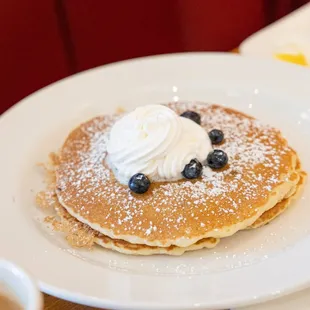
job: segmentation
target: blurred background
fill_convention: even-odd
[[[117,61],[137,57],[158,54],[191,51],[229,51],[237,47],[248,36],[310,1],[308,0],[8,0],[1,1],[0,18],[0,113],[31,93],[53,82],[78,72],[101,65]]]

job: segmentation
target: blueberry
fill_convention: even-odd
[[[190,119],[200,125],[201,123],[201,116],[197,113],[193,111],[187,111],[183,113],[180,116]]]
[[[130,178],[128,185],[131,190],[135,193],[140,194],[147,192],[150,186],[150,180],[145,175],[141,173],[137,173]]]
[[[182,174],[185,178],[190,179],[194,179],[200,177],[202,173],[202,164],[196,159],[192,159],[189,164],[187,164],[182,172]]]
[[[224,151],[216,149],[212,151],[214,152],[209,153],[208,157],[207,158],[207,164],[210,168],[217,169],[223,168],[227,163],[228,162],[228,158],[227,154]]]
[[[209,135],[210,141],[211,139],[212,144],[219,144],[223,141],[224,137],[224,135],[222,131],[217,129],[214,129],[210,131],[208,135]]]

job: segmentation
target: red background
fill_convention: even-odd
[[[1,2],[0,17],[0,81],[1,85],[0,100],[0,113],[27,95],[42,87],[71,74],[100,65],[120,60],[147,55],[187,51],[226,51],[234,48],[249,35],[310,0],[155,0],[45,0],[11,0]]]

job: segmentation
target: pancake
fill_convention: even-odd
[[[123,254],[138,255],[142,255],[146,256],[158,254],[164,254],[173,256],[177,256],[182,255],[186,252],[194,251],[199,250],[206,248],[210,249],[215,247],[219,243],[219,239],[212,238],[208,238],[202,239],[191,245],[187,247],[178,247],[173,245],[168,247],[155,247],[139,244],[131,244],[123,240],[118,240],[112,239],[108,237],[103,238],[98,238],[95,242],[99,245],[105,248],[113,250]]]
[[[54,230],[65,233],[67,241],[72,247],[81,248],[91,248],[95,243],[104,248],[113,250],[124,254],[139,255],[152,255],[156,254],[177,255],[181,255],[189,251],[199,250],[205,248],[213,248],[219,243],[219,239],[211,238],[200,239],[198,242],[188,247],[178,247],[174,245],[165,248],[159,247],[155,247],[139,244],[132,244],[120,239],[113,239],[103,235],[92,229],[88,226],[78,221],[67,212],[58,201],[55,191],[54,174],[54,170],[48,170],[48,189],[39,193],[37,196],[37,205],[42,209],[51,208],[55,210],[58,217],[50,216],[46,217],[46,221],[52,224]]]
[[[218,148],[224,150],[229,155],[229,164],[221,170],[211,170],[208,166],[204,168],[202,178],[194,181],[184,180],[173,182],[160,182],[151,184],[150,190],[142,195],[133,194],[128,188],[117,181],[105,162],[106,150],[106,141],[111,127],[121,115],[104,116],[96,117],[74,129],[67,138],[59,153],[59,165],[56,171],[56,192],[60,203],[70,215],[103,235],[115,240],[123,240],[131,244],[139,244],[154,247],[166,248],[173,246],[184,248],[197,244],[199,240],[210,238],[221,238],[229,236],[252,225],[263,213],[271,209],[293,191],[300,179],[300,174],[295,171],[297,163],[297,155],[289,146],[278,130],[262,124],[254,118],[228,108],[212,105],[188,103],[173,103],[168,105],[179,114],[189,109],[198,112],[202,118],[202,127],[209,131],[215,128],[222,130],[225,135],[225,140]]]
[[[61,217],[62,223],[58,228],[71,225],[74,230],[72,234],[73,229],[67,236],[67,239],[71,245],[75,246],[79,244],[81,248],[85,246],[84,242],[89,242],[94,234],[93,242],[104,248],[113,250],[124,254],[139,255],[152,255],[156,254],[181,255],[189,251],[199,250],[205,248],[213,248],[219,243],[219,239],[211,238],[200,239],[197,243],[187,247],[178,247],[174,245],[167,247],[154,247],[141,244],[132,244],[123,240],[110,238],[94,231],[91,228],[84,224],[83,225],[74,218],[59,204],[56,206],[57,214]],[[63,226],[64,219],[66,224]],[[66,229],[65,232],[69,232]]]

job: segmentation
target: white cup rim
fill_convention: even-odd
[[[5,259],[0,259],[0,269],[5,270],[7,270],[12,273],[17,280],[23,282],[25,286],[27,289],[27,294],[29,298],[28,304],[26,305],[25,310],[37,310],[42,309],[42,295],[40,292],[36,283],[30,274],[13,262]]]

